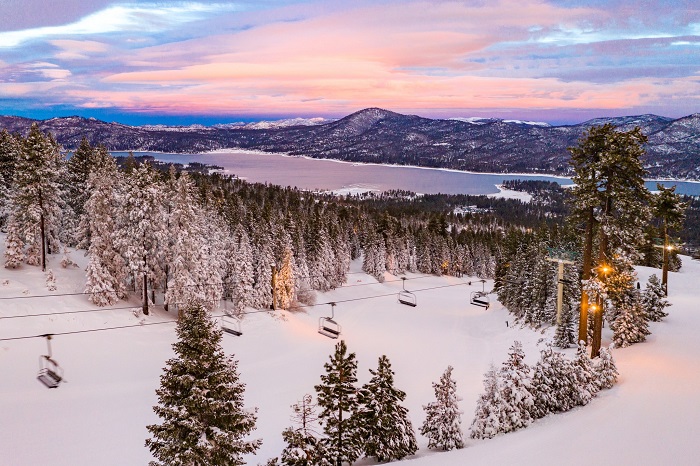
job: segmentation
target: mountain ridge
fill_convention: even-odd
[[[700,112],[675,119],[651,114],[592,119],[578,124],[553,126],[517,120],[484,119],[432,119],[373,107],[357,111],[333,122],[308,119],[289,119],[278,125],[273,122],[260,122],[242,127],[232,124],[209,126],[194,125],[188,126],[132,126],[76,116],[40,120],[11,116],[0,116],[0,127],[12,132],[26,133],[32,123],[37,122],[42,130],[51,132],[66,149],[76,148],[84,136],[93,144],[102,144],[112,151],[149,151],[183,153],[194,153],[237,148],[358,162],[384,163],[465,170],[480,172],[521,172],[565,175],[570,173],[568,147],[574,146],[591,126],[610,123],[626,131],[638,125],[649,138],[643,162],[652,177],[700,180]]]

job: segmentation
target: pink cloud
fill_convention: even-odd
[[[73,73],[60,98],[82,107],[106,107],[148,112],[217,114],[342,114],[362,107],[382,106],[401,111],[483,109],[610,109],[657,104],[670,95],[698,102],[698,78],[677,78],[665,81],[643,78],[603,84],[538,76],[532,69],[555,70],[561,65],[555,51],[547,58],[528,62],[519,54],[536,52],[536,42],[548,34],[596,27],[609,19],[608,13],[585,8],[561,8],[541,0],[394,2],[371,4],[347,3],[339,7],[312,5],[296,6],[269,14],[277,20],[256,19],[248,30],[239,27],[249,16],[237,16],[226,29],[234,31],[147,47],[138,35],[108,45],[95,41],[53,40],[58,60],[96,60],[100,69]],[[569,62],[585,68],[587,56],[569,58]],[[217,19],[217,31],[227,25],[227,16]],[[487,60],[494,57],[508,59],[492,64]],[[521,62],[531,65],[531,69],[517,69]],[[521,46],[533,42],[532,51]]]

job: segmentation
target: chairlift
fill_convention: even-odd
[[[239,318],[233,316],[227,315],[223,315],[221,318],[221,327],[223,331],[232,335],[236,336],[240,336],[243,334],[241,328],[241,323]]]
[[[479,280],[482,284],[482,291],[475,291],[471,292],[470,299],[470,303],[475,306],[484,307],[487,311],[490,306],[490,299],[488,295],[489,293],[485,291],[485,280]]]
[[[417,305],[417,300],[415,294],[405,289],[405,283],[406,277],[401,277],[402,279],[403,290],[398,294],[398,301],[402,304],[414,307]]]
[[[51,333],[43,336],[47,338],[48,354],[40,356],[39,360],[40,364],[40,369],[36,378],[48,388],[57,388],[63,380],[63,370],[52,357],[50,341],[52,337]]]
[[[319,318],[319,326],[318,331],[320,334],[333,339],[337,339],[341,332],[341,327],[334,319],[334,310],[336,303],[332,302],[330,303],[332,311],[331,317],[323,317]]]

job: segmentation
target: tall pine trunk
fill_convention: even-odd
[[[591,358],[598,357],[602,342],[603,313],[604,309],[604,301],[600,295],[597,299],[597,307],[594,315],[593,330],[593,335],[591,353]],[[607,259],[608,238],[603,227],[599,228],[599,247],[597,264],[599,268],[604,265],[609,267]],[[612,208],[612,199],[608,196],[605,201],[605,209],[603,215],[607,216]],[[607,274],[604,271],[603,279],[605,280]]]
[[[593,234],[593,225],[595,221],[593,207],[588,209],[588,217],[586,225],[584,249],[583,254],[583,259],[582,282],[589,280],[591,276],[592,264]],[[578,341],[588,342],[587,330],[589,302],[588,295],[582,288],[581,293],[580,318],[579,323],[579,334]]]
[[[149,315],[148,295],[148,291],[147,287],[148,283],[148,278],[147,273],[144,273],[143,278],[143,288],[142,292],[143,300],[142,310],[144,315]]]

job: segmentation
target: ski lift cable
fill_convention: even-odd
[[[140,309],[140,305],[136,305],[132,306],[125,307],[107,308],[100,308],[81,310],[72,311],[54,312],[32,314],[18,315],[0,316],[0,320],[8,319],[21,318],[48,316],[62,315],[84,313],[99,312],[115,310]]]
[[[396,296],[396,291],[391,293],[364,297],[353,298],[342,300],[336,300],[332,303],[341,303],[359,301],[378,298],[392,296]],[[469,282],[464,282],[460,283],[426,288],[411,290],[415,293],[420,292],[451,287],[469,285]],[[297,306],[301,308],[312,307],[332,304],[330,302],[324,302],[315,304],[303,305]]]
[[[171,321],[151,322],[127,325],[108,327],[61,332],[53,332],[52,335],[67,335],[87,333],[102,331],[108,331],[147,326],[169,324],[176,324],[178,320]],[[395,296],[395,292],[386,294],[364,297],[332,301],[333,304],[359,301],[391,296]],[[0,341],[10,341],[37,338],[44,338],[47,333],[43,333],[36,335],[29,335],[25,336],[0,338]],[[432,287],[414,290],[414,292],[419,292],[458,286],[470,285],[470,282],[463,282],[461,283]],[[243,315],[271,312],[267,309],[239,313]],[[332,304],[330,302],[298,306],[301,308],[313,307]],[[51,315],[58,315],[72,312],[54,313]],[[220,317],[226,314],[212,315],[212,317]],[[135,308],[133,305],[125,309],[131,309]],[[113,309],[104,309],[108,311]]]
[[[61,335],[69,335],[87,333],[102,331],[106,331],[130,328],[177,323],[177,321],[163,321],[159,322],[154,322],[139,324],[134,324],[109,327],[104,327],[93,329],[89,329],[60,332],[53,332],[49,334],[54,336]],[[14,337],[0,338],[0,341],[8,341],[38,338],[44,338],[48,333],[42,333],[42,334],[22,336],[20,337]]]
[[[178,320],[173,320],[171,321],[149,322],[136,324],[108,327],[61,332],[52,332],[51,335],[67,335],[102,331],[106,331],[140,327],[146,326],[168,324],[176,324]],[[42,333],[42,334],[17,337],[0,338],[0,341],[7,341],[37,338],[43,338],[49,333]],[[256,310],[242,313],[240,315],[263,313],[272,312],[269,310]],[[228,314],[212,314],[211,317],[216,318],[224,316],[228,316]],[[53,315],[62,314],[60,313],[50,314]],[[126,309],[133,309],[133,306]]]
[[[365,286],[378,285],[387,283],[391,283],[400,282],[403,280],[412,280],[423,279],[433,277],[433,275],[424,275],[419,277],[407,278],[403,277],[399,279],[393,280],[387,280],[383,282],[370,283],[366,283],[346,285],[342,285],[335,288],[336,290],[345,288]],[[298,290],[299,292],[308,291],[319,291],[319,290],[308,288],[310,289],[304,289]]]
[[[84,292],[66,293],[62,293],[38,295],[8,296],[0,297],[0,300],[11,300],[28,299],[45,298],[71,296],[96,295],[108,293],[114,293],[114,291],[109,290],[105,291]],[[183,288],[213,286],[222,286],[234,284],[232,282],[217,282],[215,283],[204,283],[185,285],[180,286]],[[330,275],[311,275],[307,276],[297,276],[294,278],[312,278],[327,277]],[[356,286],[361,286],[374,285],[379,283],[367,283],[363,284],[346,285],[337,288],[344,288]],[[433,276],[431,275],[425,275],[423,276],[410,278],[406,278],[406,280],[414,280]],[[346,275],[358,274],[360,273],[365,274],[365,272],[353,272]],[[389,280],[382,283],[389,283],[401,280]],[[307,290],[299,290],[302,291],[319,291],[314,289],[309,289]]]

